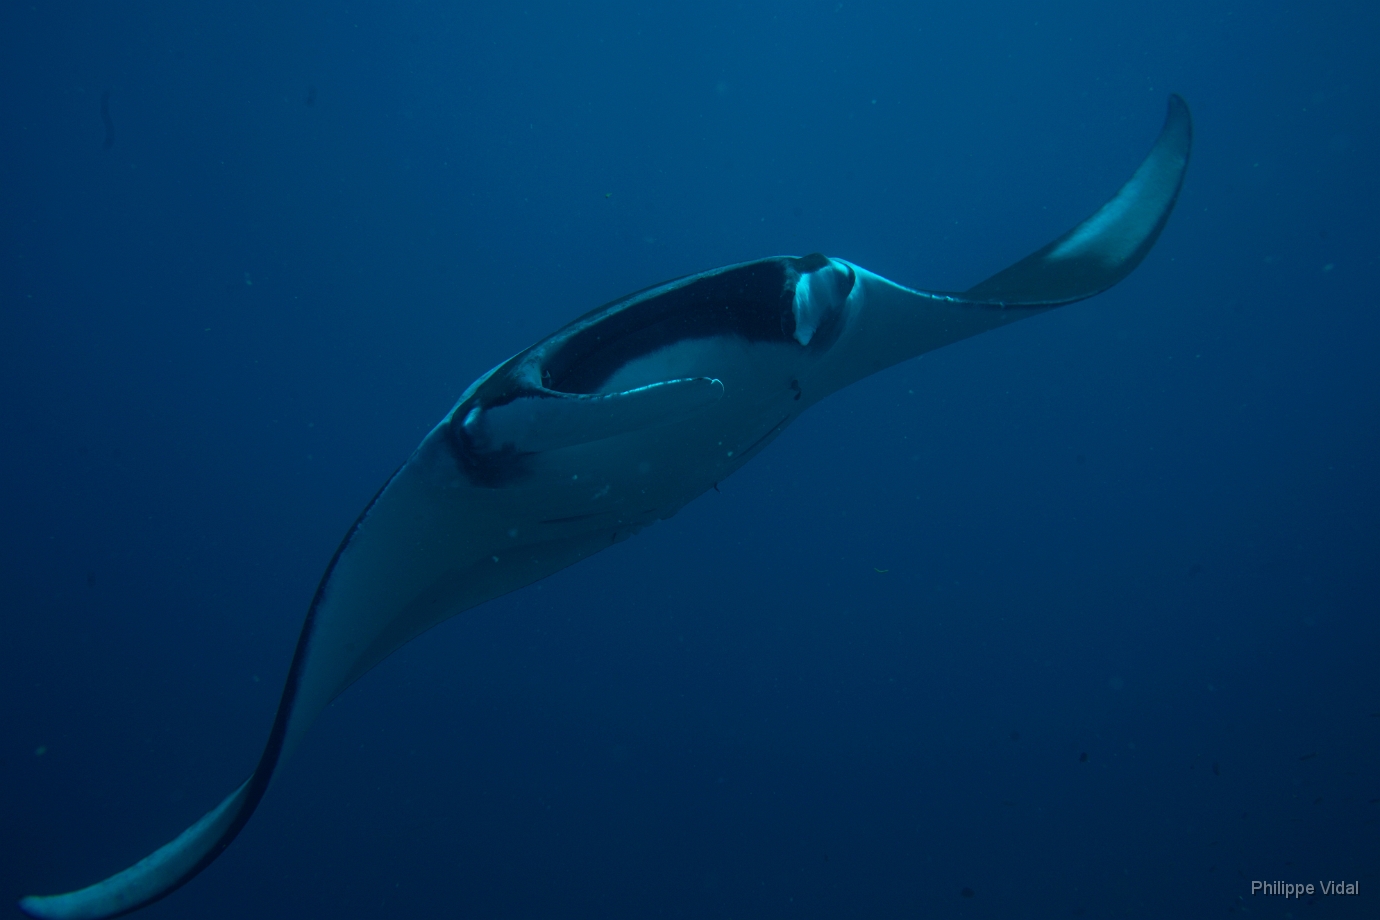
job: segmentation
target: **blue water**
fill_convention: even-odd
[[[962,290],[1045,243],[1110,196],[1150,148],[1172,91],[1193,107],[1197,147],[1178,209],[1146,263],[1110,293],[895,366],[822,403],[739,473],[665,522],[554,577],[453,619],[394,655],[332,705],[225,856],[143,917],[1207,917],[1373,917],[1380,913],[1380,302],[1374,277],[1380,244],[1380,6],[1357,2],[825,3],[570,4],[5,4],[0,24],[0,900],[88,885],[168,841],[246,777],[259,754],[314,584],[355,515],[473,378],[580,313],[665,278],[768,255],[825,251],[912,286]],[[1360,880],[1361,895],[1297,901],[1251,894],[1251,880]]]

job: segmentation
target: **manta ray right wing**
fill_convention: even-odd
[[[1156,242],[1174,207],[1186,173],[1192,142],[1192,123],[1186,102],[1176,94],[1170,96],[1166,121],[1151,152],[1117,194],[1086,220],[1039,250],[957,296],[965,301],[1010,306],[1056,306],[1091,297],[1115,285],[1137,267]]]
[[[1157,240],[1174,207],[1186,173],[1192,144],[1192,122],[1188,107],[1179,95],[1170,95],[1166,120],[1152,150],[1117,194],[1085,220],[1044,247],[962,293],[911,289],[853,264],[863,302],[852,314],[848,334],[855,341],[841,350],[839,360],[816,386],[825,395],[893,364],[1065,304],[1092,297],[1117,284],[1139,265]]]

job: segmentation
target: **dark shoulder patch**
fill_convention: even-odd
[[[483,487],[496,488],[512,484],[526,478],[530,471],[531,454],[520,452],[511,444],[501,446],[496,449],[479,447],[472,442],[462,423],[463,414],[457,410],[445,425],[445,434],[447,445],[460,470],[472,484]]]

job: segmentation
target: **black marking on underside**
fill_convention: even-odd
[[[495,488],[515,483],[530,475],[533,452],[519,452],[513,444],[505,444],[495,449],[484,449],[474,444],[472,439],[464,429],[461,411],[457,410],[443,427],[447,445],[458,467],[471,483],[480,487]]]

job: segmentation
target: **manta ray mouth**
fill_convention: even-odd
[[[817,255],[798,259],[779,257],[718,269],[659,285],[600,308],[571,324],[552,338],[554,346],[539,356],[541,385],[564,394],[598,394],[616,373],[631,362],[683,341],[731,336],[749,342],[789,343],[796,337],[796,297],[799,278],[830,263],[825,257]]]

